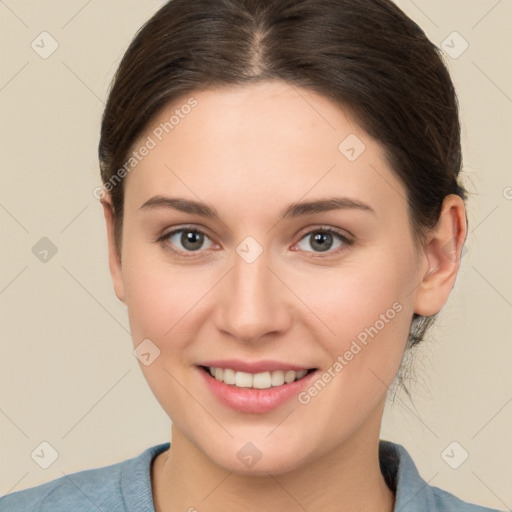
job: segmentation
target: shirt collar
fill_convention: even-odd
[[[411,457],[405,448],[398,444],[387,441],[380,440],[379,447],[379,459],[382,473],[388,485],[395,493],[395,504],[393,512],[422,512],[431,511],[436,509],[430,486],[420,475]]]

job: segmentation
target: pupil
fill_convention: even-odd
[[[330,240],[332,237],[332,235],[328,233],[317,233],[314,237],[314,242],[316,243],[320,243],[319,249],[322,251],[328,250],[326,249],[330,248],[328,247],[329,243],[325,244],[325,240],[328,236],[327,240],[331,241]]]
[[[188,247],[191,249],[197,249],[201,247],[202,243],[201,234],[196,232],[188,231],[190,232],[185,232],[182,236],[182,244],[186,247],[187,247],[186,243],[190,243],[195,247]]]

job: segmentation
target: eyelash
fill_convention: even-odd
[[[339,238],[343,244],[341,247],[336,250],[329,250],[325,251],[325,257],[321,252],[307,251],[305,252],[313,252],[315,258],[326,258],[333,255],[342,252],[355,243],[355,242],[337,230],[327,227],[322,226],[322,227],[311,230],[307,232],[300,238],[299,242],[308,236],[318,233],[331,234]],[[192,232],[197,234],[201,234],[210,239],[208,235],[202,231],[191,226],[183,226],[166,233],[165,233],[157,238],[156,242],[161,242],[167,250],[169,250],[183,258],[197,258],[200,251],[188,251],[191,254],[187,254],[187,251],[183,251],[170,248],[168,244],[164,242],[177,233],[184,232]]]

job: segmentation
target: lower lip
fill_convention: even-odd
[[[243,388],[233,386],[217,380],[202,368],[198,367],[198,370],[202,375],[205,382],[217,399],[231,408],[241,412],[250,413],[263,413],[271,411],[283,404],[291,398],[298,395],[309,383],[317,371],[311,372],[302,378],[296,381],[278,386],[265,389]]]

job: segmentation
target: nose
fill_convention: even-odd
[[[271,267],[271,263],[264,250],[256,260],[249,263],[235,252],[233,259],[233,267],[223,281],[222,290],[222,296],[216,315],[218,329],[236,339],[247,343],[256,342],[273,335],[274,337],[285,332],[290,327],[292,320],[292,313],[289,302],[293,295]]]

